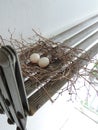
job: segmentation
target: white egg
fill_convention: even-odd
[[[40,55],[37,53],[33,53],[30,57],[30,61],[33,63],[38,63],[38,62],[40,59]]]
[[[41,68],[47,67],[49,64],[49,58],[45,57],[44,57],[40,58],[40,59],[38,63]]]

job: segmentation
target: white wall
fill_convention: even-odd
[[[22,33],[22,34],[26,36],[30,36],[32,32],[32,28],[40,32],[46,36],[48,36],[55,33],[59,33],[59,31],[61,31],[69,27],[78,21],[87,17],[98,11],[98,0],[28,0],[30,1],[24,0],[0,0],[0,34],[4,35],[4,36],[8,35],[8,29],[9,29],[13,31],[15,27],[16,29],[16,34]]]

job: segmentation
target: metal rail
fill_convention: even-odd
[[[14,124],[15,122],[17,126],[17,130],[24,130],[26,129],[27,113],[29,109],[27,100],[26,99],[26,95],[23,81],[20,73],[22,72],[19,69],[19,64],[17,55],[15,54],[13,49],[12,48],[8,46],[5,46],[0,48],[0,103],[6,114],[8,118],[8,123],[10,124]]]
[[[61,42],[63,41],[62,45],[63,44],[73,47],[77,47],[82,49],[88,53],[91,58],[98,53],[98,15],[95,16],[91,18],[68,30],[60,34],[55,37],[51,38],[54,42],[58,42],[57,41]],[[48,80],[45,84],[43,83],[42,82],[42,86],[40,85],[36,90],[36,86],[32,86],[32,83],[30,81],[26,82],[25,83],[28,100],[31,108],[33,112],[32,114],[34,114],[43,104],[49,100],[49,98],[42,88],[44,84],[44,88],[48,91],[51,97],[67,82],[66,80],[60,81],[62,82],[58,81],[51,87],[50,86],[50,82],[52,82]],[[75,60],[77,61],[73,61],[76,63],[81,62],[81,60],[79,59]],[[84,63],[80,63],[83,64],[87,64],[85,61]],[[74,63],[71,65],[73,66]],[[74,74],[76,72],[75,70]]]

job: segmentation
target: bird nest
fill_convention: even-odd
[[[48,39],[41,37],[39,39],[36,43],[32,44],[32,42],[28,43],[27,41],[22,38],[20,42],[19,40],[13,38],[11,34],[11,36],[10,40],[3,39],[1,36],[1,44],[5,45],[5,41],[11,44],[17,51],[19,58],[21,66],[21,68],[25,84],[26,84],[26,89],[28,97],[29,97],[32,90],[33,92],[36,88],[38,91],[41,87],[44,90],[50,100],[53,101],[51,98],[52,95],[56,93],[60,96],[63,92],[68,91],[69,95],[75,94],[76,96],[77,94],[77,90],[79,90],[80,89],[76,87],[75,84],[79,77],[81,77],[87,82],[91,85],[93,86],[92,84],[89,80],[85,78],[85,74],[91,75],[90,70],[85,66],[81,63],[87,62],[91,62],[90,58],[89,58],[88,54],[84,53],[85,52],[81,49],[74,47],[74,48],[67,46],[63,43],[56,43]],[[32,53],[37,53],[41,56],[39,57],[48,57],[50,62],[48,66],[44,68],[42,68],[37,64],[35,64],[30,61],[30,57]],[[62,87],[67,81],[67,85],[63,88]],[[80,69],[83,70],[85,71],[80,71]],[[59,93],[58,91],[59,89]]]

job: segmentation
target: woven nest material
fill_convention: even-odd
[[[75,85],[75,84],[79,77],[80,78],[81,78],[88,83],[95,89],[91,81],[89,81],[86,77],[86,75],[92,75],[92,73],[88,73],[91,71],[87,67],[80,63],[85,62],[92,62],[89,57],[82,49],[69,47],[62,43],[56,43],[48,39],[44,38],[38,34],[39,40],[34,44],[32,44],[32,41],[29,43],[22,38],[21,39],[20,41],[16,39],[14,39],[12,33],[10,39],[10,40],[3,39],[1,36],[1,44],[5,45],[5,42],[8,42],[8,44],[11,44],[16,50],[19,56],[20,63],[23,76],[26,88],[27,95],[28,95],[36,89],[42,88],[51,100],[51,98],[50,97],[60,89],[60,87],[55,87],[58,83],[58,86],[62,85],[60,84],[64,85],[66,79],[67,82],[69,84],[63,90],[62,88],[59,94],[58,92],[58,95],[63,93],[63,92],[67,90],[70,94],[76,94],[77,96],[77,92],[75,91],[79,90],[79,88],[77,89]],[[30,56],[32,53],[36,53],[40,54],[40,57],[48,57],[50,61],[50,63],[47,67],[43,68],[41,68],[38,64],[34,64],[30,62]],[[80,71],[80,67],[83,71],[81,73]],[[39,95],[41,94],[42,96],[42,90],[41,90]],[[38,96],[38,94],[35,94],[35,97]],[[34,98],[33,96],[32,103]],[[64,83],[61,82],[63,82],[64,80]]]
[[[79,56],[82,52],[82,50],[77,48],[72,48],[65,45],[64,44],[54,43],[50,41],[40,41],[40,40],[35,44],[33,44],[29,46],[20,53],[19,58],[20,56],[21,65],[23,76],[26,82],[26,80],[28,80],[32,82],[32,86],[37,86],[41,85],[43,86],[47,84],[49,82],[51,82],[52,85],[55,81],[60,81],[65,78],[65,79],[70,80],[70,78],[69,74],[72,75],[73,75],[72,72],[73,74],[75,70],[79,71],[80,67],[78,67],[82,64],[75,64],[74,62]],[[43,68],[42,68],[36,64],[31,63],[30,60],[30,55],[33,53],[39,53],[41,57],[48,57],[50,61],[50,63],[47,67]],[[81,60],[88,60],[87,54],[86,56],[82,57],[81,56]]]

